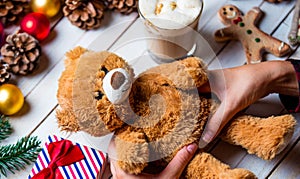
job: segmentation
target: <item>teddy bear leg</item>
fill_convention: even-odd
[[[232,169],[227,165],[221,162],[215,158],[210,154],[203,152],[198,152],[194,157],[190,163],[188,165],[185,172],[185,178],[205,178],[226,179],[237,179],[245,178],[249,179],[256,178],[256,176],[251,172],[247,170],[243,169]]]
[[[255,117],[247,115],[243,115],[233,120],[227,128],[223,132],[221,136],[222,139],[232,144],[239,145],[246,149],[250,154],[255,154],[261,158],[267,160],[274,159],[275,155],[281,152],[286,146],[289,142],[293,134],[294,128],[296,121],[292,115],[272,116],[264,119],[264,118]]]
[[[119,167],[126,172],[132,174],[138,174],[142,172],[144,168],[148,165],[149,159],[149,153],[148,144],[145,137],[144,133],[141,131],[134,130],[133,128],[128,126],[124,128],[124,130],[116,132],[114,141],[115,143],[116,158],[118,162]]]

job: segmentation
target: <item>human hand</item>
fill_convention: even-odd
[[[209,82],[200,88],[199,89],[200,92],[213,92],[218,97],[221,102],[216,112],[211,117],[206,125],[199,143],[200,148],[204,147],[216,137],[227,123],[240,111],[244,109],[259,99],[271,93],[276,92],[291,95],[298,95],[297,79],[293,67],[290,62],[284,61],[270,61],[268,62],[263,62],[259,64],[253,64],[220,70],[213,70],[208,72]]]
[[[124,171],[120,168],[119,167],[116,160],[113,159],[115,158],[110,158],[110,164],[111,172],[113,176],[114,179],[123,179],[121,178],[128,179],[146,179],[155,178],[160,179],[173,178],[171,179],[179,178],[181,175],[186,166],[189,162],[195,153],[197,149],[198,148],[196,144],[191,144],[189,145],[184,147],[180,150],[178,152],[175,156],[167,166],[161,173],[155,175],[147,174],[141,173],[143,174],[135,175],[129,174]],[[109,148],[110,153],[114,153],[114,145],[112,142]]]

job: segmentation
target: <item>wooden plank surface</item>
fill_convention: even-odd
[[[284,159],[269,177],[271,179],[291,178],[299,179],[300,177],[300,160],[299,162],[300,154],[300,150],[299,152],[300,146],[300,142],[299,137],[296,143],[296,144]]]

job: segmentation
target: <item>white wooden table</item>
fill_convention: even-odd
[[[58,106],[56,95],[60,75],[64,68],[64,54],[68,51],[79,45],[94,50],[110,50],[116,48],[119,43],[129,41],[139,32],[136,28],[140,22],[137,13],[133,13],[127,16],[113,12],[111,13],[106,13],[102,26],[98,30],[84,31],[74,26],[64,17],[53,20],[51,34],[42,44],[43,55],[41,61],[39,69],[33,74],[29,76],[16,78],[12,81],[22,90],[26,100],[26,103],[21,112],[16,115],[10,117],[10,121],[14,130],[13,134],[1,144],[15,143],[21,137],[29,134],[37,136],[44,142],[49,134],[54,134],[90,146],[102,149],[101,147],[105,148],[107,141],[99,140],[104,143],[95,143],[96,140],[81,132],[72,134],[63,132],[58,128],[55,115],[55,111]],[[290,29],[293,13],[295,1],[273,4],[265,2],[261,0],[226,0],[218,1],[204,0],[204,10],[199,25],[199,32],[208,42],[214,52],[216,53],[219,60],[209,60],[209,69],[217,68],[220,61],[222,68],[244,65],[245,61],[245,57],[244,52],[240,43],[235,41],[227,43],[216,43],[213,38],[213,35],[216,30],[224,26],[219,20],[217,16],[217,12],[222,5],[229,4],[233,4],[240,8],[244,13],[253,7],[258,6],[263,10],[265,14],[259,24],[260,29],[288,43],[287,36]],[[291,178],[300,178],[300,129],[298,124],[291,142],[283,152],[274,159],[270,161],[265,161],[253,155],[247,154],[245,150],[240,147],[234,146],[218,141],[211,147],[211,152],[219,159],[233,167],[242,167],[250,170],[256,174],[259,178],[276,178],[280,179]],[[284,113],[285,111],[279,100],[278,95],[274,94],[267,97],[259,101],[247,110],[248,113],[255,114],[262,116]],[[30,172],[31,166],[28,166],[26,169],[15,174],[9,174],[7,178],[26,178]],[[280,58],[270,55],[266,55],[264,59],[269,60],[281,59],[282,61],[288,57]],[[294,53],[290,56],[295,58],[300,57],[300,50],[294,49]],[[137,47],[134,54],[140,56],[143,52]],[[14,32],[16,27],[11,27],[6,33]],[[294,114],[299,124],[300,122],[300,115]],[[93,44],[97,44],[96,48]],[[135,53],[140,51],[140,54]]]

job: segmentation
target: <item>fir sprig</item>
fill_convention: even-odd
[[[0,146],[0,173],[5,176],[7,176],[7,172],[16,173],[14,172],[25,168],[25,166],[35,161],[38,155],[42,148],[40,147],[41,141],[38,140],[37,137],[24,137],[19,140],[18,140],[16,144],[12,144],[3,146]],[[1,174],[0,177],[1,179]]]
[[[8,120],[5,116],[1,115],[0,116],[0,142],[8,137],[13,131],[13,130]]]

